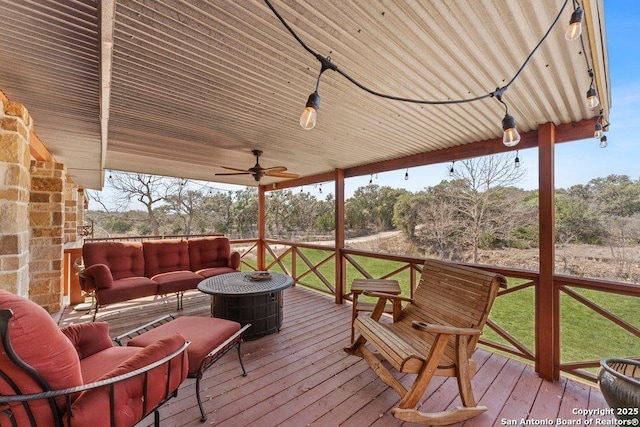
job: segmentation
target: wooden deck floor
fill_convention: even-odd
[[[209,425],[238,427],[245,426],[393,426],[403,424],[388,412],[398,400],[398,395],[380,381],[360,358],[346,355],[341,349],[349,343],[350,305],[338,306],[329,298],[297,286],[285,291],[284,322],[281,332],[242,344],[242,355],[249,376],[242,377],[235,350],[228,353],[206,372],[201,384],[204,403],[209,420],[201,424],[195,394],[195,379],[187,379],[180,389],[179,394],[161,409],[161,426],[194,426]],[[590,418],[611,418],[575,415],[572,411],[608,407],[597,388],[566,379],[553,383],[541,380],[529,365],[480,349],[474,355],[479,367],[473,382],[476,399],[489,408],[487,412],[463,424],[469,426],[522,425],[520,420],[553,420],[554,427],[558,418],[566,421],[581,420],[580,425]],[[176,299],[172,296],[164,300],[142,299],[102,308],[97,319],[109,322],[112,337],[165,314],[176,313]],[[421,411],[440,411],[459,404],[455,379],[434,378],[424,396]],[[209,297],[193,290],[185,295],[182,315],[209,315]],[[66,309],[60,320],[60,326],[92,320],[88,313]],[[151,425],[153,417],[148,417],[141,425]],[[401,383],[408,384],[407,378],[401,378]]]

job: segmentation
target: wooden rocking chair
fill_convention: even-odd
[[[391,413],[397,418],[409,422],[433,425],[444,425],[456,423],[478,415],[487,410],[486,406],[477,406],[470,381],[475,372],[475,361],[471,359],[495,298],[500,287],[506,287],[506,281],[503,276],[478,269],[435,260],[427,260],[424,265],[420,281],[412,299],[388,294],[365,291],[365,295],[380,297],[371,316],[358,316],[354,323],[354,329],[361,334],[350,347],[344,348],[347,353],[363,357],[380,378],[402,397],[398,405]],[[415,409],[434,375],[456,376],[463,406],[442,412],[424,413]],[[409,302],[395,322],[380,321],[386,300],[399,300]],[[408,391],[379,360],[384,359],[398,372],[418,374]],[[376,349],[376,355],[364,345],[368,342]]]

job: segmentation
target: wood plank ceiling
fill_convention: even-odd
[[[0,31],[0,87],[9,99],[25,104],[33,116],[37,134],[80,186],[101,188],[104,168],[255,186],[252,176],[214,177],[223,165],[245,169],[254,165],[251,149],[263,149],[263,167],[281,165],[303,177],[500,137],[504,108],[493,98],[465,104],[433,106],[385,100],[363,92],[331,69],[323,74],[319,92],[322,99],[316,128],[304,131],[297,123],[308,96],[313,91],[321,64],[293,39],[262,0],[104,0],[0,0],[4,31]],[[273,0],[273,5],[306,43],[370,89],[397,96],[434,100],[462,99],[490,93],[510,80],[560,12],[565,0],[525,2],[517,0],[482,0],[466,1]],[[603,0],[584,0],[585,18],[584,53],[580,41],[567,42],[563,35],[574,8],[570,0],[547,39],[503,97],[521,132],[533,130],[543,123],[570,124],[597,116],[601,107],[591,110],[583,104],[590,81],[587,62],[597,72],[595,81],[606,116],[611,107]],[[263,178],[262,185],[279,179]]]

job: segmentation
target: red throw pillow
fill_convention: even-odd
[[[80,359],[83,359],[105,349],[114,346],[109,334],[109,324],[105,322],[95,322],[91,323],[84,323],[73,325],[61,330],[74,346]]]

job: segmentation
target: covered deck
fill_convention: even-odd
[[[258,234],[249,244],[257,260],[250,268],[279,268],[291,274],[298,285],[315,284],[332,296],[328,297],[297,287],[286,292],[284,329],[279,333],[245,344],[243,350],[250,376],[242,378],[235,358],[227,356],[205,374],[211,423],[230,425],[393,425],[399,422],[388,413],[397,395],[378,381],[362,361],[341,351],[349,340],[349,286],[354,272],[370,277],[359,261],[364,257],[384,258],[400,264],[384,277],[402,274],[413,290],[422,259],[386,254],[368,254],[345,247],[345,179],[523,149],[537,149],[539,184],[539,270],[531,271],[485,266],[520,281],[500,296],[529,293],[533,342],[525,343],[499,324],[488,324],[503,342],[489,347],[535,364],[530,366],[483,349],[476,354],[480,367],[474,385],[479,401],[491,409],[467,425],[517,425],[521,419],[578,419],[571,411],[607,407],[597,389],[559,376],[561,372],[594,379],[582,369],[598,367],[597,357],[563,358],[561,321],[571,310],[564,301],[573,300],[621,328],[627,336],[640,337],[637,323],[589,300],[583,290],[639,299],[638,285],[558,275],[555,270],[555,145],[593,137],[596,124],[608,123],[611,101],[603,0],[584,0],[584,36],[571,44],[564,39],[564,28],[574,13],[575,1],[508,2],[498,11],[496,1],[474,2],[473,8],[436,1],[415,4],[415,9],[402,0],[385,3],[277,1],[275,7],[319,54],[314,58],[290,36],[265,2],[153,2],[129,0],[95,2],[42,0],[1,4],[8,28],[0,34],[0,129],[11,147],[0,152],[0,169],[15,171],[0,183],[3,233],[2,287],[30,298],[51,311],[59,310],[73,259],[62,259],[63,243],[81,243],[84,189],[102,189],[109,170],[180,177],[225,183],[258,187]],[[318,264],[305,257],[302,244],[270,240],[265,226],[265,195],[272,191],[332,182],[335,195],[335,246],[306,248],[329,251]],[[321,82],[316,68],[336,64],[383,92],[419,98],[427,104],[384,102],[354,88],[334,72],[325,74],[322,87],[323,108],[315,131],[303,132],[295,123],[308,93]],[[110,322],[114,335],[173,310],[174,302],[142,304],[137,300],[107,307],[98,319]],[[199,425],[193,382],[187,381],[179,397],[162,409],[165,425]],[[247,174],[220,176],[226,171],[251,166],[253,149],[265,150],[264,165],[281,165],[301,177],[289,180]],[[444,409],[455,404],[454,383],[434,381],[425,395],[423,409]],[[503,144],[504,118],[516,117],[521,138],[517,146]],[[185,300],[185,313],[207,314],[208,298],[192,292]],[[89,314],[66,310],[59,325],[90,320]],[[460,99],[479,96],[478,102],[443,107],[428,103]],[[587,89],[597,89],[601,103],[596,109],[585,105]],[[290,248],[283,254],[272,249],[275,244]]]
[[[241,344],[242,356],[249,375],[242,377],[235,352],[230,352],[205,372],[201,385],[205,411],[208,415],[207,424],[222,426],[302,426],[307,425],[330,426],[390,426],[403,424],[388,412],[399,400],[398,395],[379,380],[363,359],[346,354],[342,349],[349,344],[351,305],[335,305],[330,297],[300,286],[285,290],[283,327],[280,332]],[[558,418],[574,425],[583,425],[586,419],[609,419],[611,416],[585,416],[573,412],[609,408],[596,386],[563,377],[557,382],[542,380],[532,366],[490,351],[485,346],[474,354],[479,368],[472,384],[479,403],[489,408],[487,412],[461,425],[469,426],[520,425],[521,420],[552,420],[555,426]],[[150,298],[107,306],[101,313],[98,320],[109,322],[111,337],[176,310],[172,296],[166,301]],[[178,396],[160,409],[162,426],[201,426],[193,379],[189,379],[181,386]],[[438,411],[460,404],[455,379],[438,377],[431,382],[421,404],[421,410]],[[183,311],[178,315],[208,315],[210,297],[195,290],[185,294]],[[91,314],[67,308],[61,315],[60,326],[89,321]]]

